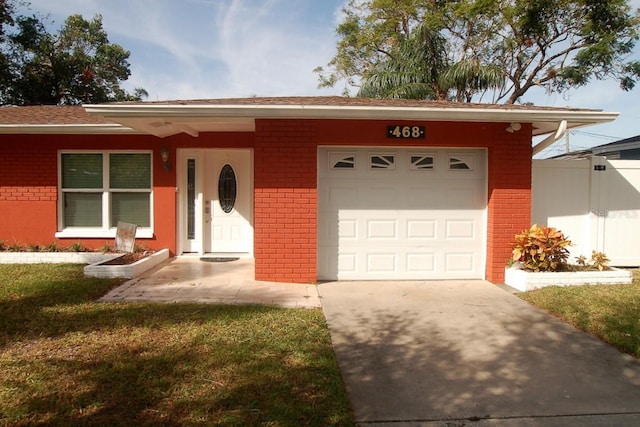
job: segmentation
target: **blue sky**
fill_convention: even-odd
[[[312,69],[328,62],[335,52],[335,29],[340,19],[340,10],[348,0],[30,0],[32,11],[50,17],[56,30],[70,14],[79,13],[88,19],[99,13],[103,16],[103,25],[111,41],[131,51],[130,61],[132,74],[124,86],[128,89],[143,87],[149,92],[149,100],[192,99],[261,96],[305,96],[340,95],[344,86],[327,89],[317,89],[318,80]],[[570,134],[571,149],[591,147],[640,134],[640,87],[630,92],[622,92],[615,81],[597,82],[563,95],[545,93],[541,90],[529,92],[524,100],[540,105],[598,109],[622,113],[614,123],[585,128]],[[546,152],[546,156],[563,149],[563,143],[559,141]],[[640,7],[640,0],[632,0],[634,7]],[[640,47],[633,56],[640,58]]]

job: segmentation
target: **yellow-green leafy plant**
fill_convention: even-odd
[[[601,271],[610,269],[609,268],[610,259],[602,252],[598,252],[594,250],[591,257],[591,265],[595,268]]]
[[[591,268],[590,267],[588,260],[584,255],[580,255],[579,257],[576,257],[576,264],[582,268],[585,269]]]
[[[558,271],[566,269],[569,255],[568,247],[572,243],[564,236],[562,232],[552,227],[534,224],[529,228],[516,235],[512,250],[512,256],[511,260],[516,263],[520,263],[525,270],[537,272],[544,271]]]
[[[583,254],[576,258],[576,264],[581,268],[585,270],[597,270],[602,271],[610,269],[609,262],[610,264],[610,260],[603,252],[593,251],[590,259],[587,259]]]

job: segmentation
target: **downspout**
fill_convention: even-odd
[[[549,136],[539,143],[533,147],[533,155],[537,154],[551,145],[561,138],[562,138],[565,133],[567,129],[567,120],[562,120],[559,124],[555,134]]]

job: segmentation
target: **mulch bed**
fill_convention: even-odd
[[[142,252],[126,253],[122,256],[109,261],[101,263],[101,265],[128,265],[147,257],[153,254],[153,252],[149,251]]]

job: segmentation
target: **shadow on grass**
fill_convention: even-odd
[[[33,283],[21,294],[19,289],[4,289],[0,294],[0,425],[189,425],[193,424],[224,425],[352,425],[351,413],[322,315],[318,310],[292,310],[258,306],[215,306],[191,304],[98,303],[92,301],[119,282],[83,278],[70,269],[67,278]]]

